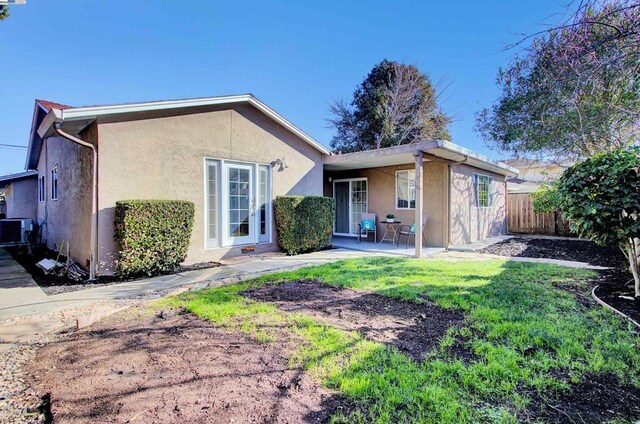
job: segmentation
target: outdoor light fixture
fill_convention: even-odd
[[[278,172],[282,172],[285,169],[289,167],[289,166],[284,157],[283,158],[279,158],[272,162],[271,163],[273,167],[279,165],[279,167]]]

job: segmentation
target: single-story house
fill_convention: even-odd
[[[36,213],[36,209],[37,177],[38,173],[32,170],[24,172],[0,176],[0,219],[8,218],[15,219],[35,219]]]
[[[114,208],[116,201],[128,199],[180,199],[194,202],[197,209],[186,263],[216,260],[239,254],[242,246],[253,245],[257,252],[279,250],[271,202],[278,195],[327,195],[337,199],[335,233],[355,237],[360,214],[375,211],[379,222],[390,211],[407,223],[416,221],[416,232],[420,241],[421,223],[417,218],[428,214],[425,234],[430,245],[445,247],[464,244],[505,232],[505,178],[516,174],[516,170],[448,142],[432,141],[365,152],[334,155],[324,146],[252,95],[243,95],[82,107],[76,107],[36,100],[25,168],[38,172],[37,219],[42,224],[43,238],[51,246],[65,240],[69,242],[72,258],[98,275],[114,272],[118,251],[114,236]],[[421,255],[422,243],[417,242],[416,255]]]

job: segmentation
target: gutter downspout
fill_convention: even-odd
[[[96,275],[97,261],[97,241],[98,217],[97,210],[98,198],[97,183],[98,179],[97,172],[97,151],[94,145],[65,132],[60,127],[60,122],[55,122],[53,128],[56,134],[72,142],[91,149],[93,156],[92,192],[92,206],[91,229],[91,248],[90,267],[89,272],[91,280],[95,279]]]
[[[518,176],[510,175],[505,177],[504,197],[505,201],[505,213],[504,232],[506,235],[510,235],[508,226],[509,218],[509,210],[508,205],[509,201],[508,192],[508,180],[512,178],[516,178]]]
[[[456,162],[448,161],[447,186],[447,238],[446,245],[447,251],[451,245],[451,234],[452,220],[451,211],[452,207],[451,194],[451,179],[452,167],[455,166],[466,163],[470,157],[467,154],[464,159]]]

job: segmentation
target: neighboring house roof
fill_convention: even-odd
[[[447,141],[429,141],[425,142],[404,145],[372,150],[328,156],[324,160],[325,170],[339,170],[358,169],[414,163],[414,153],[420,151],[444,159],[456,162],[463,162],[474,167],[507,176],[518,176],[518,170],[501,162],[492,160],[487,157],[455,144]]]
[[[27,156],[26,168],[31,169],[36,166],[41,146],[42,139],[52,134],[54,124],[67,125],[67,132],[77,134],[97,118],[105,116],[115,117],[119,115],[132,114],[151,111],[221,105],[248,104],[253,106],[274,121],[281,125],[324,154],[329,154],[329,150],[319,142],[279,114],[274,110],[251,94],[237,95],[143,102],[90,106],[74,107],[43,100],[36,100],[36,106]],[[39,108],[47,113],[42,117]]]
[[[37,177],[38,173],[37,171],[28,171],[0,176],[0,189],[3,189],[9,185],[13,182],[17,180],[33,177]]]
[[[507,189],[509,193],[515,193],[513,194],[522,193],[531,193],[536,191],[539,187],[541,183],[531,181],[527,181],[520,178],[515,178],[507,180]]]
[[[520,171],[518,176],[524,180],[538,183],[553,180],[559,177],[564,171],[575,162],[567,159],[551,162],[520,157],[502,160],[503,162],[518,169]]]

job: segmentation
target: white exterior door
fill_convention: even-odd
[[[225,167],[225,177],[223,181],[225,190],[225,206],[224,221],[226,241],[224,245],[229,245],[250,244],[256,242],[256,202],[254,178],[254,165],[227,163]]]

